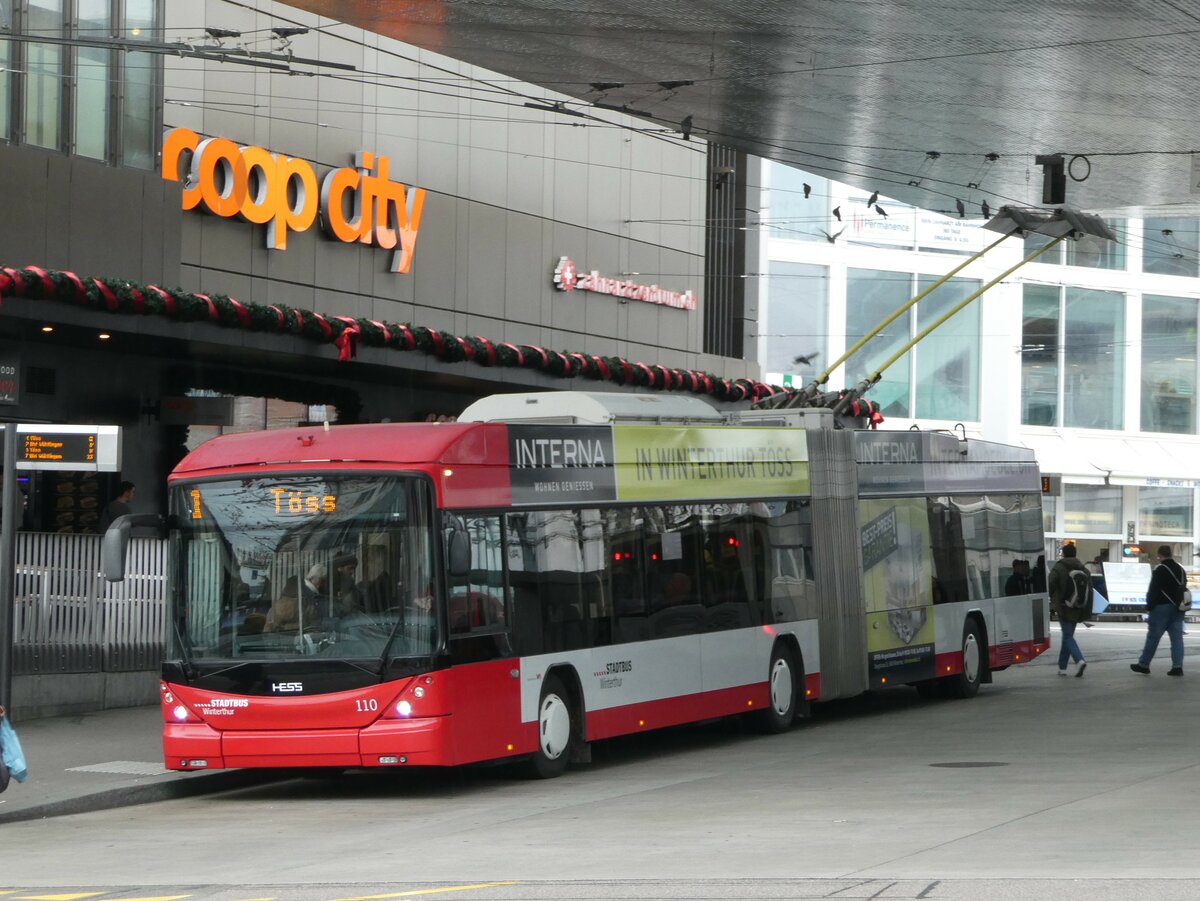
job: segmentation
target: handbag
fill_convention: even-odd
[[[1178,609],[1184,612],[1192,610],[1192,598],[1190,589],[1185,587],[1182,593],[1181,599],[1177,605]]]
[[[0,720],[0,756],[11,777],[18,782],[24,782],[27,777],[27,769],[24,754],[16,734],[7,716],[2,716]]]

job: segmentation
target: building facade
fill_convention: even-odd
[[[709,145],[614,112],[585,108],[542,90],[278,3],[190,4],[146,0],[25,0],[0,6],[0,183],[9,211],[0,221],[4,267],[40,267],[51,280],[26,275],[4,300],[0,360],[16,377],[0,408],[5,421],[120,425],[123,477],[137,482],[143,511],[160,507],[165,474],[202,430],[240,427],[210,399],[236,398],[240,410],[271,399],[296,405],[299,420],[378,421],[453,416],[474,399],[496,391],[565,388],[692,391],[718,403],[739,400],[761,371],[742,338],[755,331],[742,286],[718,310],[706,308],[706,284],[731,282],[705,262],[708,208],[736,195],[714,177]],[[93,509],[57,509],[55,487],[38,476],[22,482],[28,498],[27,529],[88,532],[96,523]],[[89,476],[87,491],[104,501],[118,475]]]
[[[827,385],[838,388],[859,383],[901,352],[866,396],[881,405],[889,427],[944,428],[1033,449],[1048,480],[1044,506],[1049,560],[1063,541],[1072,540],[1085,561],[1105,553],[1115,563],[1128,545],[1141,545],[1143,560],[1158,544],[1171,544],[1180,562],[1193,567],[1200,536],[1196,494],[1200,484],[1200,431],[1196,396],[1200,306],[1200,223],[1197,219],[1106,219],[1120,236],[1115,243],[1090,238],[1058,244],[1005,277],[1005,272],[1047,244],[1040,238],[1009,237],[931,292],[837,367]],[[1002,236],[982,229],[985,202],[993,210],[1001,204],[978,189],[964,190],[961,215],[954,197],[940,213],[913,209],[801,171],[769,163],[764,165],[760,267],[765,312],[759,337],[766,382],[806,385],[893,311]],[[1001,275],[1001,280],[906,351],[905,345],[959,303]]]

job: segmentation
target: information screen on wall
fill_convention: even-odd
[[[120,468],[120,435],[118,426],[62,425],[44,425],[18,424],[17,429],[17,468],[25,470],[63,470],[117,472]]]

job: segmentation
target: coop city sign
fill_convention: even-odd
[[[407,274],[411,266],[426,192],[389,179],[389,158],[365,151],[356,152],[353,166],[332,170],[323,177],[318,191],[317,175],[309,162],[250,145],[240,147],[226,138],[203,138],[189,128],[175,128],[164,137],[161,174],[165,180],[179,181],[181,161],[191,154],[182,197],[182,210],[202,208],[215,215],[267,225],[267,249],[286,250],[288,231],[306,231],[319,216],[322,229],[328,236],[346,243],[360,243],[394,251],[390,271]]]

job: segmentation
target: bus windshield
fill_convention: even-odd
[[[193,662],[256,661],[303,657],[374,659],[431,655],[439,642],[433,603],[433,537],[431,488],[422,478],[385,475],[303,473],[178,484],[172,487],[171,508],[176,525],[171,597],[173,656]]]

